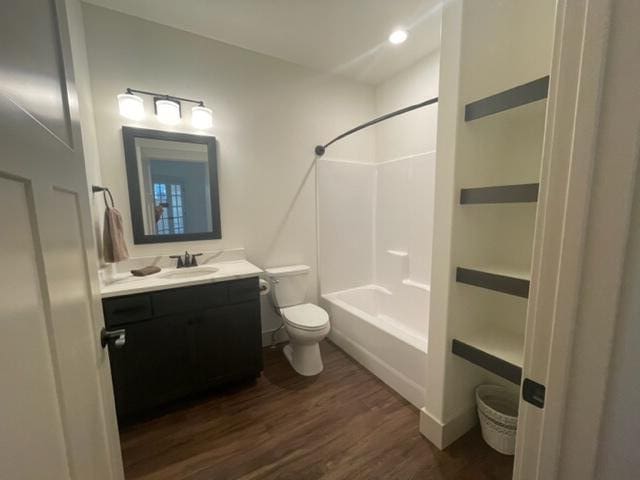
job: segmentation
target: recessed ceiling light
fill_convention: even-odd
[[[404,30],[396,30],[390,34],[388,38],[389,42],[396,45],[405,42],[408,36],[408,33]]]

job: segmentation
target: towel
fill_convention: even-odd
[[[138,269],[134,269],[130,271],[132,275],[137,276],[146,276],[157,273],[161,271],[161,268],[156,266],[148,266]]]
[[[111,206],[107,205],[106,194],[104,197],[106,209],[105,210],[103,232],[103,254],[105,262],[111,263],[126,260],[129,256],[126,244],[124,238],[123,223],[122,216],[118,210],[114,208],[113,199],[109,191],[111,202]]]

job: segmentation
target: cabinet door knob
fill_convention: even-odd
[[[100,336],[102,348],[105,348],[108,344],[113,346],[116,348],[121,348],[125,345],[126,341],[126,332],[124,329],[120,329],[108,331],[103,326]]]

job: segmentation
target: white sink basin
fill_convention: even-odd
[[[177,269],[158,274],[158,277],[173,279],[184,278],[192,278],[209,275],[214,273],[220,270],[216,267],[203,266],[199,267],[193,267]]]

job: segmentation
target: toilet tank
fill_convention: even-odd
[[[302,304],[305,300],[307,289],[307,279],[311,268],[306,265],[293,265],[289,266],[284,266],[264,269],[271,285],[271,294],[275,307],[282,308]]]

